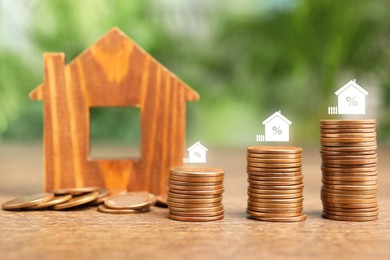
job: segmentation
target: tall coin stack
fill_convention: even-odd
[[[377,181],[377,154],[376,131],[376,120],[321,120],[320,126],[321,134],[322,184],[321,197],[323,205],[323,217],[329,219],[347,221],[368,221],[377,219],[379,211],[376,197],[378,184]]]
[[[248,201],[247,214],[254,219],[258,220],[278,222],[291,222],[306,220],[306,215],[302,214],[303,190],[303,177],[301,168],[302,156],[302,149],[297,147],[269,146],[254,146],[247,149],[247,155],[248,191]]]
[[[181,221],[192,221],[197,222],[221,220],[224,216],[224,211],[222,203],[222,194],[224,190],[223,182],[224,178],[224,171],[221,169],[205,167],[179,167],[170,169],[169,178],[169,184],[168,197],[167,201],[169,210],[169,218]]]

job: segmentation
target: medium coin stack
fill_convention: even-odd
[[[258,220],[277,222],[292,222],[301,221],[306,219],[306,215],[302,213],[303,191],[303,177],[301,168],[302,154],[302,149],[297,147],[275,146],[253,146],[247,148],[247,155],[248,191],[248,201],[247,214],[252,218]]]
[[[376,120],[321,120],[320,126],[321,136],[322,180],[322,184],[321,197],[323,205],[323,217],[329,219],[347,221],[366,221],[377,220],[379,211],[376,196],[378,187],[377,178],[377,154],[376,131]]]
[[[169,210],[169,218],[181,221],[192,221],[196,222],[221,220],[224,216],[224,211],[222,201],[222,196],[224,189],[223,185],[224,175],[224,171],[221,169],[205,167],[188,167],[179,167],[170,169],[169,180],[169,188],[167,201]]]

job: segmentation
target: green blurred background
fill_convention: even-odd
[[[369,92],[365,117],[378,119],[378,134],[382,144],[390,144],[390,65],[390,2],[386,0],[239,0],[149,0],[141,1],[97,0],[0,0],[0,140],[12,142],[41,141],[42,137],[42,103],[28,100],[28,93],[43,80],[42,52],[64,52],[68,63],[113,27],[117,26],[159,61],[199,92],[201,97],[199,102],[188,104],[187,119],[187,144],[200,140],[203,144],[221,146],[243,146],[255,144],[255,135],[264,133],[262,121],[278,109],[293,122],[290,138],[294,144],[315,144],[319,142],[319,119],[341,117],[327,115],[327,106],[338,104],[334,92],[348,81],[354,79]],[[130,119],[128,128],[114,127],[109,130],[99,131],[100,127],[114,125],[131,117],[131,111],[116,111],[95,110],[91,122],[94,138],[121,142],[122,139],[137,140],[137,128]]]

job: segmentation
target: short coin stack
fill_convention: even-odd
[[[376,120],[322,120],[320,125],[321,135],[322,183],[321,197],[323,205],[323,217],[329,219],[347,221],[369,221],[377,219],[379,211],[376,197],[378,184],[377,181],[377,154],[376,131]]]
[[[297,147],[275,146],[253,146],[247,148],[247,165],[248,181],[249,185],[248,190],[248,202],[247,213],[252,218],[258,220],[278,222],[292,222],[301,221],[306,219],[306,215],[302,214],[303,190],[303,177],[301,168],[302,154],[302,149]]]
[[[169,180],[169,188],[167,201],[169,210],[169,218],[181,221],[212,221],[224,219],[224,211],[222,201],[222,194],[224,190],[223,184],[224,176],[224,171],[221,169],[205,167],[179,167],[170,169]]]

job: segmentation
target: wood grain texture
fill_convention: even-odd
[[[118,29],[114,28],[88,49],[68,64],[65,64],[65,55],[61,53],[44,53],[44,82],[30,93],[30,99],[44,101],[44,155],[45,190],[49,190],[64,187],[103,186],[111,189],[146,190],[158,194],[166,193],[168,171],[170,167],[181,165],[184,156],[185,136],[185,118],[186,102],[199,100],[199,95],[153,58]],[[90,107],[139,107],[141,122],[141,156],[137,159],[98,159],[90,157]]]
[[[209,147],[213,153],[208,156],[208,165],[225,169],[225,189],[223,201],[226,210],[224,220],[210,223],[194,223],[178,222],[167,218],[168,210],[154,207],[150,213],[134,215],[114,215],[98,213],[94,207],[79,211],[53,211],[9,212],[0,210],[0,259],[232,259],[390,259],[390,190],[386,187],[390,187],[390,161],[385,158],[390,158],[390,150],[379,150],[379,195],[380,217],[378,221],[364,223],[335,221],[323,219],[320,214],[322,207],[320,197],[321,177],[319,148],[303,150],[304,200],[304,212],[308,214],[308,220],[298,223],[268,223],[246,219],[245,208],[247,203],[246,146],[239,149],[218,149]],[[40,191],[43,183],[41,178],[42,158],[39,146],[21,146],[9,145],[2,143],[0,147],[0,202],[2,203],[14,197]]]

